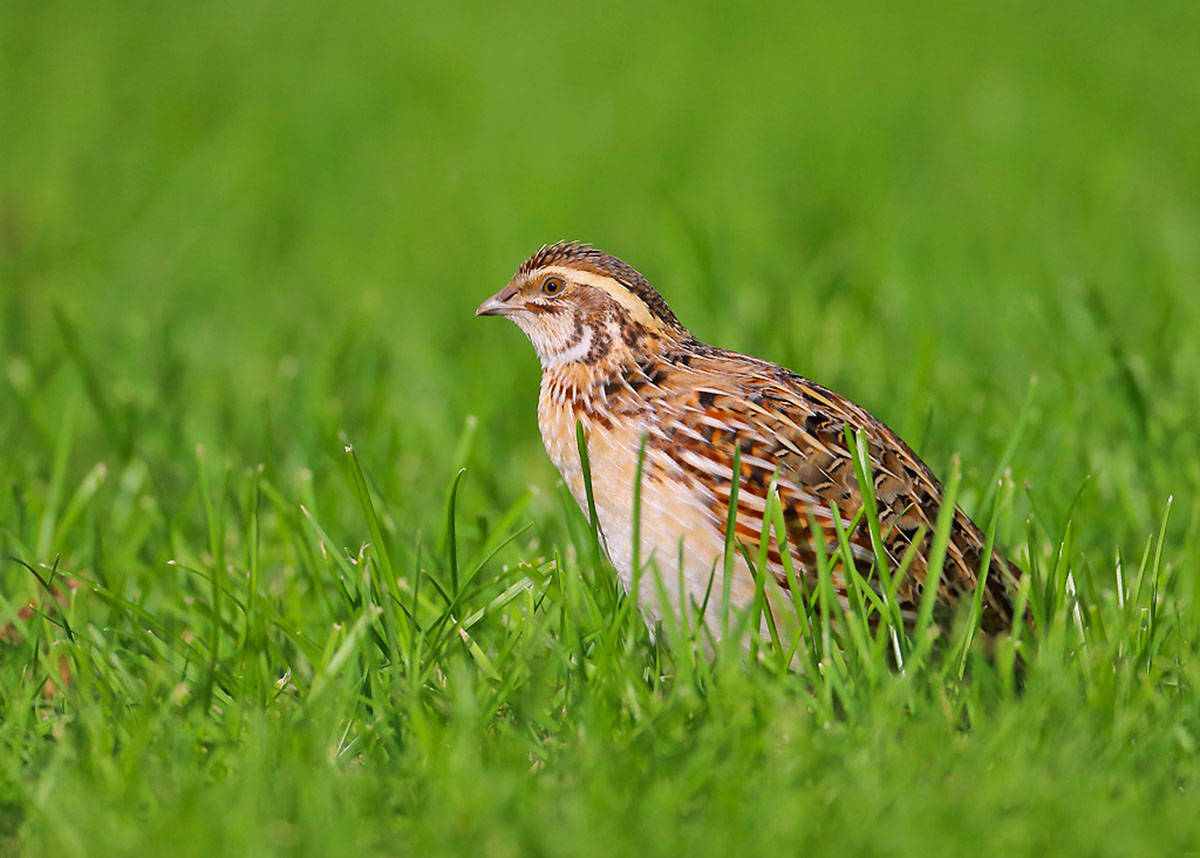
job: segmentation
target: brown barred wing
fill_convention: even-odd
[[[714,517],[725,523],[735,448],[740,453],[741,475],[734,535],[753,551],[760,544],[767,490],[774,475],[788,533],[788,548],[797,571],[815,585],[817,540],[833,560],[833,583],[843,598],[847,594],[833,510],[836,505],[844,529],[851,526],[864,504],[845,430],[864,432],[885,551],[893,571],[912,547],[914,555],[896,596],[903,617],[910,622],[917,615],[942,489],[925,464],[893,432],[862,409],[829,390],[764,362],[724,353],[712,372],[692,376],[693,384],[670,397],[675,415],[675,454],[682,467],[709,481]],[[983,535],[962,511],[956,509],[936,604],[936,616],[941,620],[952,614],[961,598],[972,594],[984,551]],[[990,633],[1005,629],[1012,620],[1006,587],[1020,572],[998,556],[993,560],[984,596],[983,628]],[[875,556],[865,515],[847,535],[859,573],[869,576]],[[769,550],[770,568],[785,587],[779,547],[772,534]]]

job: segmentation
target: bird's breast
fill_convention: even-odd
[[[582,510],[587,513],[587,492],[577,442],[577,423],[583,427],[599,527],[609,559],[626,589],[631,589],[636,574],[639,578],[639,601],[650,615],[661,615],[660,592],[677,610],[681,596],[691,596],[699,604],[715,582],[720,593],[724,539],[720,517],[715,515],[713,498],[685,479],[673,457],[656,444],[647,443],[640,471],[640,495],[635,510],[635,492],[644,437],[652,439],[671,416],[648,407],[643,413],[622,414],[618,420],[597,410],[592,403],[544,384],[539,403],[539,427],[550,458]],[[740,604],[753,599],[753,583],[747,574],[734,577],[733,601]],[[634,546],[635,518],[639,535],[636,565]],[[647,576],[648,571],[660,577],[661,585]]]

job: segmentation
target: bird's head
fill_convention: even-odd
[[[520,266],[508,285],[477,307],[476,315],[506,315],[522,329],[533,345],[545,370],[572,364],[598,364],[624,352],[644,352],[651,347],[680,340],[689,336],[664,300],[636,270],[619,259],[583,243],[563,242],[544,246]]]

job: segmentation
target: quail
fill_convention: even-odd
[[[475,314],[507,316],[528,336],[543,366],[537,420],[547,452],[578,503],[587,511],[587,485],[577,441],[577,424],[584,432],[598,528],[608,557],[627,590],[642,573],[634,564],[655,566],[660,586],[638,585],[639,604],[649,620],[668,610],[712,609],[711,593],[726,593],[733,606],[750,607],[759,591],[751,561],[768,526],[766,567],[782,594],[794,583],[815,588],[821,545],[832,565],[830,578],[837,597],[845,603],[849,592],[837,525],[846,532],[855,568],[878,590],[882,579],[874,569],[881,548],[892,571],[911,555],[893,598],[905,624],[918,617],[943,490],[930,469],[897,434],[849,399],[773,363],[701,343],[682,325],[660,294],[630,265],[587,244],[564,242],[544,246],[522,263],[506,286],[479,306]],[[983,534],[961,509],[954,510],[933,612],[940,623],[974,595],[986,552]],[[991,636],[1012,624],[1011,592],[1022,571],[997,551],[990,559],[982,591],[980,628]],[[880,531],[873,543],[849,438],[860,434],[865,442]],[[783,540],[764,519],[773,486],[787,531]],[[726,564],[727,529],[732,522],[734,541],[747,547]],[[739,467],[735,513],[730,515],[735,459]],[[793,575],[787,576],[781,551],[789,552]],[[719,634],[711,616],[704,617],[707,628]],[[634,481],[641,477],[636,509]]]

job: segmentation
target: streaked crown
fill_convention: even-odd
[[[526,333],[546,369],[573,363],[595,364],[616,353],[667,341],[675,341],[689,336],[663,298],[637,270],[620,259],[582,242],[560,242],[544,246],[521,264],[508,285],[478,308],[477,315],[507,315]]]
[[[563,268],[611,279],[640,300],[650,314],[666,325],[681,327],[673,312],[663,298],[650,284],[642,274],[622,260],[585,243],[572,241],[544,245],[518,268],[517,275],[535,275],[539,272],[555,268]]]

